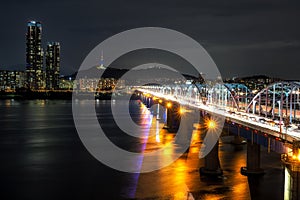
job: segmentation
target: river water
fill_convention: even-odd
[[[273,153],[268,153],[266,149],[261,148],[261,164],[267,174],[263,176],[249,178],[240,174],[240,167],[246,166],[246,145],[233,146],[229,143],[230,137],[220,138],[220,161],[223,171],[223,175],[215,178],[201,177],[198,170],[204,163],[203,158],[199,160],[198,155],[201,142],[201,131],[194,131],[190,150],[171,165],[156,171],[143,174],[119,172],[97,161],[85,148],[80,140],[74,125],[72,113],[72,102],[61,100],[29,100],[25,101],[9,100],[0,100],[0,107],[0,199],[133,199],[157,200],[162,199],[284,199],[284,189],[285,169],[280,160],[280,155]],[[111,115],[111,101],[97,101],[96,107],[100,123],[108,138],[123,149],[135,151],[143,149],[147,151],[155,150],[172,141],[175,135],[163,129],[157,132],[146,140],[126,136],[120,132]],[[131,101],[130,106],[131,117],[138,124],[153,124],[152,132],[157,127],[162,127],[163,123],[155,119],[144,107],[136,101]],[[84,106],[85,102],[77,102]]]

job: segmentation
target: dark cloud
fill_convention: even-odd
[[[27,1],[19,0],[1,2],[0,8],[1,24],[0,41],[1,45],[0,52],[0,65],[6,65],[19,66],[25,63],[25,42],[26,22],[31,19],[40,20],[43,24],[43,41],[60,41],[62,46],[62,73],[71,73],[77,69],[88,52],[103,40],[115,34],[128,29],[147,26],[156,26],[174,29],[184,33],[194,38],[206,48],[219,67],[221,72],[225,77],[266,73],[275,76],[292,79],[300,79],[299,57],[300,31],[298,24],[300,17],[300,1],[264,0],[251,0],[241,1],[237,0],[225,1],[218,0],[214,1],[188,0],[154,0],[150,1],[132,0],[109,1],[89,0],[85,1],[73,0],[55,0],[49,1],[31,0]]]

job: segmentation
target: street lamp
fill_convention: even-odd
[[[210,119],[207,123],[207,127],[210,129],[214,129],[218,126],[217,125],[215,121]]]
[[[182,115],[186,113],[186,112],[190,112],[191,111],[184,109],[186,108],[180,107],[178,111],[179,114]]]
[[[167,108],[171,108],[172,107],[172,103],[170,102],[167,103]]]

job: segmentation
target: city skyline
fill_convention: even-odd
[[[264,1],[247,1],[240,5],[237,1],[225,2],[218,1],[209,3],[194,1],[187,2],[175,1],[165,1],[154,4],[136,1],[124,2],[120,1],[108,2],[98,2],[60,1],[44,2],[32,1],[25,3],[17,1],[17,5],[6,1],[2,7],[6,9],[0,14],[9,20],[3,21],[4,25],[12,28],[3,30],[0,39],[3,46],[1,50],[1,66],[16,66],[20,69],[25,63],[24,29],[25,30],[24,22],[31,20],[41,21],[45,30],[45,41],[60,41],[63,46],[62,57],[62,74],[71,74],[77,71],[85,56],[99,43],[111,36],[125,30],[138,27],[151,26],[163,27],[177,30],[192,37],[204,46],[216,63],[223,77],[244,76],[259,74],[264,74],[274,77],[278,77],[286,79],[299,79],[299,58],[298,53],[300,49],[299,29],[294,23],[299,17],[299,10],[300,6],[298,2]],[[11,12],[13,9],[17,11],[25,10],[29,12]]]
[[[1,199],[28,199],[32,200],[87,199],[153,200],[166,199],[277,199],[300,200],[300,55],[300,29],[297,22],[300,17],[300,1],[264,0],[203,1],[199,0],[110,0],[54,0],[50,1],[30,0],[13,0],[1,2],[0,8],[2,20],[0,36],[0,131],[0,183]]]
[[[47,42],[46,50],[43,49],[42,44],[42,23],[38,21],[30,21],[27,23],[26,44],[26,82],[24,86],[29,89],[39,90],[40,89],[48,89],[52,90],[55,89],[59,89],[60,65],[60,42]]]

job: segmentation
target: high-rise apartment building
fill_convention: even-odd
[[[26,77],[27,75],[26,82],[26,86],[31,89],[40,89],[44,88],[45,83],[43,73],[43,51],[41,42],[42,30],[42,26],[40,22],[35,21],[31,21],[27,23],[26,45]]]
[[[24,71],[20,71],[14,70],[15,71],[5,70],[0,70],[0,89],[1,91],[6,90],[16,90],[16,89],[24,87],[25,79],[25,73]]]
[[[60,65],[60,44],[57,42],[50,42],[47,44],[46,57],[46,88],[49,89],[59,89],[59,85]]]

